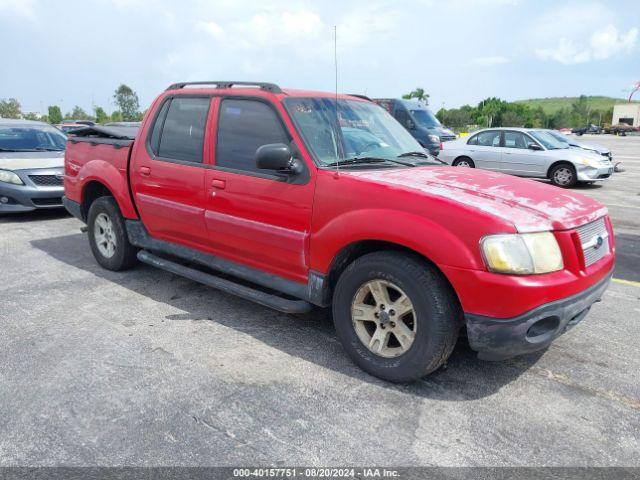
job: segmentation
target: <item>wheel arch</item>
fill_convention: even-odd
[[[89,209],[92,203],[97,199],[104,196],[112,196],[115,200],[115,196],[111,190],[102,182],[97,180],[89,180],[83,187],[81,195],[81,213],[84,220],[87,221]]]
[[[467,154],[462,154],[455,157],[451,164],[452,166],[459,160],[464,159],[468,159],[475,168],[475,161]]]
[[[332,298],[334,289],[342,273],[352,262],[361,257],[371,253],[387,251],[394,251],[404,253],[416,259],[423,264],[427,265],[441,276],[449,287],[454,297],[460,306],[461,303],[457,293],[451,282],[437,264],[422,253],[407,246],[402,244],[383,240],[371,240],[360,240],[347,244],[337,252],[332,261],[326,277],[326,294],[328,299]]]
[[[546,177],[549,178],[551,174],[551,171],[556,167],[560,165],[567,165],[569,166],[577,173],[576,167],[575,166],[571,161],[567,160],[560,160],[553,162],[548,168],[546,173]]]

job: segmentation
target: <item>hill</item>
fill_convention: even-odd
[[[546,114],[552,114],[563,108],[571,108],[571,104],[576,101],[579,97],[550,97],[546,98],[542,98],[521,100],[516,100],[514,103],[524,104],[533,109],[537,109],[540,105]],[[627,99],[616,98],[603,96],[587,96],[587,101],[592,110],[601,110],[605,111],[612,108],[615,104],[622,103],[626,103]]]

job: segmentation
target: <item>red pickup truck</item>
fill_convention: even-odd
[[[461,330],[482,359],[496,360],[545,348],[557,337],[582,320],[594,302],[599,301],[610,280],[614,262],[614,236],[606,208],[594,200],[538,182],[485,171],[448,167],[426,153],[407,131],[383,109],[363,97],[281,89],[272,83],[197,82],[173,84],[154,101],[138,130],[93,126],[75,132],[69,139],[65,159],[65,206],[87,225],[90,246],[99,264],[114,271],[132,267],[138,260],[284,312],[301,314],[316,306],[332,308],[337,335],[352,359],[367,372],[390,381],[411,381],[434,371],[448,359]]]

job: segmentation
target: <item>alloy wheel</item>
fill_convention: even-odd
[[[96,216],[94,223],[94,237],[96,245],[101,254],[106,258],[111,258],[115,253],[116,247],[117,245],[115,233],[113,230],[113,223],[109,216],[105,213],[101,213]]]
[[[370,351],[379,356],[387,358],[397,357],[407,352],[411,347],[415,339],[417,328],[415,311],[410,298],[396,285],[388,281],[376,279],[367,282],[360,287],[353,298],[351,312],[353,326],[359,339]]]

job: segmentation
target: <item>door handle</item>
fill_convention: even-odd
[[[149,167],[143,166],[141,166],[139,172],[140,170],[140,174],[145,176],[149,176],[151,172],[151,170]]]
[[[218,189],[224,189],[226,186],[226,181],[224,180],[217,179],[213,179],[211,183],[211,186]]]

